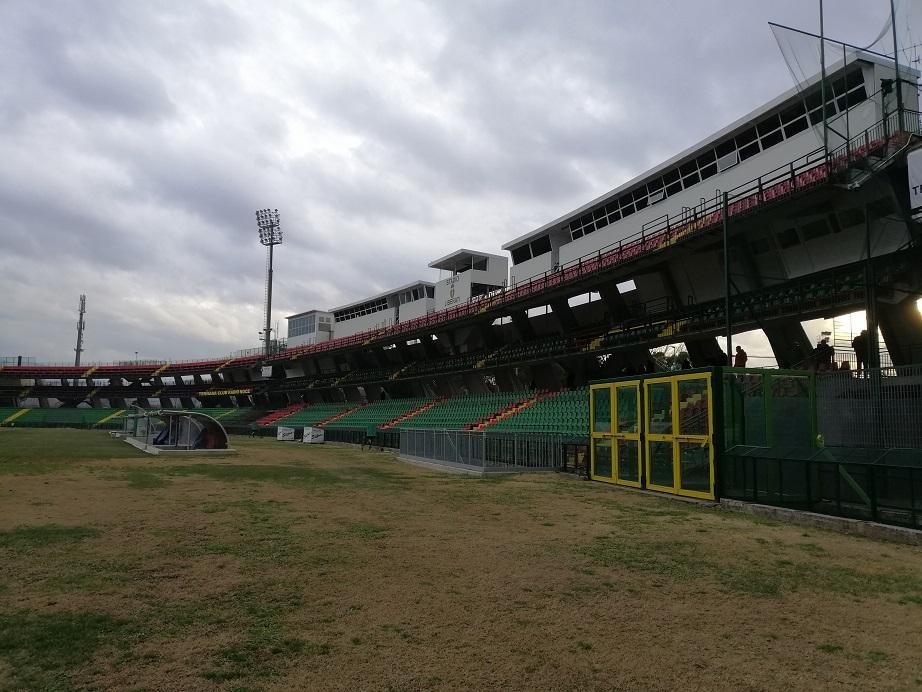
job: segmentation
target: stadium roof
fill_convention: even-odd
[[[286,319],[291,319],[307,315],[316,313],[329,314],[329,311],[320,310],[316,309],[311,309],[313,310],[308,310],[303,312],[292,315],[286,317]]]
[[[434,283],[422,280],[418,280],[399,287],[368,297],[356,300],[346,304],[336,307],[330,309],[329,312],[334,312],[347,309],[353,307],[372,301],[394,295],[421,285],[428,287],[434,287]]]
[[[462,248],[431,262],[428,266],[431,268],[440,269],[451,271],[462,265],[469,265],[472,260],[490,258],[495,258],[504,261],[509,261],[506,256],[483,252],[474,251]]]

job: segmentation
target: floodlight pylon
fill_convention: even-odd
[[[265,353],[267,357],[272,355],[271,324],[271,312],[273,269],[273,246],[282,244],[283,236],[280,226],[280,217],[278,209],[263,209],[256,212],[258,232],[260,243],[267,248],[266,280],[265,287],[265,326],[263,334],[265,342]]]

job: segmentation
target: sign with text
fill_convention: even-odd
[[[910,200],[910,209],[914,210],[922,207],[922,150],[918,149],[909,153],[907,159],[908,177]]]

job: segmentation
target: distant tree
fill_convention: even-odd
[[[670,371],[676,371],[681,370],[683,361],[690,357],[684,347],[669,347],[662,351],[655,351],[651,354],[663,370]]]

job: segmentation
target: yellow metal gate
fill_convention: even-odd
[[[642,488],[642,462],[640,381],[629,381],[591,386],[590,393],[591,458],[591,477],[596,480]]]
[[[701,373],[644,379],[646,487],[654,490],[703,499],[714,499],[713,434],[713,403],[711,395],[711,373]]]

